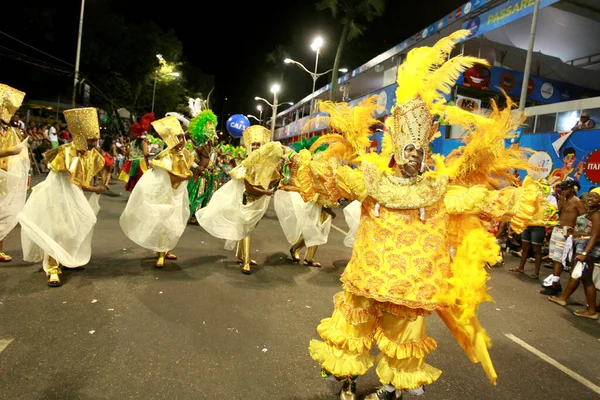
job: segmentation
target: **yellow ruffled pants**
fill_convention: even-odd
[[[430,313],[426,310],[409,308],[391,303],[384,303],[345,291],[337,293],[334,297],[335,308],[332,317],[322,320],[317,329],[323,341],[312,340],[308,350],[313,359],[319,363],[324,370],[338,378],[349,378],[364,374],[373,366],[375,359],[370,353],[372,344],[375,340],[381,352],[377,358],[377,366],[376,371],[382,383],[391,385],[398,389],[415,389],[434,382],[441,375],[441,371],[425,363],[425,356],[437,347],[436,340],[426,336],[424,316]]]

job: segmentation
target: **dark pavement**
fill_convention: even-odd
[[[333,311],[332,296],[341,289],[339,277],[350,257],[350,249],[343,247],[343,234],[332,228],[328,244],[320,248],[317,259],[323,263],[321,270],[290,262],[287,243],[271,206],[252,238],[253,257],[259,262],[252,275],[242,275],[233,253],[224,249],[224,241],[214,239],[197,226],[189,225],[174,252],[180,257],[177,261],[168,261],[163,271],[155,269],[152,254],[126,239],[117,222],[128,196],[102,198],[91,261],[84,271],[64,271],[62,288],[48,288],[41,266],[22,262],[19,227],[7,237],[4,250],[14,256],[13,262],[0,265],[0,399],[279,399],[283,400],[336,399],[339,385],[322,380],[318,366],[306,352],[310,338],[317,338],[316,325]],[[444,372],[438,381],[427,389],[424,399],[600,399],[600,322],[576,318],[571,312],[585,302],[581,288],[572,298],[581,304],[562,309],[539,294],[540,282],[508,271],[518,260],[508,255],[507,266],[491,269],[491,293],[496,303],[485,303],[478,313],[493,342],[491,353],[499,377],[497,387],[491,386],[480,366],[470,362],[436,314],[428,317],[428,332],[440,345],[427,361]],[[576,374],[574,378],[507,337],[510,333]],[[361,396],[379,385],[373,369],[357,383]],[[340,208],[333,224],[347,231]],[[112,186],[115,191],[122,191],[120,182]],[[543,268],[542,279],[551,271]]]

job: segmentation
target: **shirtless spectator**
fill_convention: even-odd
[[[539,293],[554,296],[562,293],[562,287],[560,283],[560,275],[563,269],[563,262],[566,240],[572,233],[576,223],[577,217],[585,212],[584,204],[576,195],[580,187],[579,183],[575,180],[571,179],[567,179],[556,188],[560,190],[558,202],[559,223],[554,229],[550,241],[550,257],[553,263],[553,274],[544,280],[543,286],[545,289]]]

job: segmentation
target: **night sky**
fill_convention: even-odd
[[[278,48],[285,50],[291,58],[303,63],[311,71],[314,67],[315,53],[309,48],[314,36],[321,35],[325,41],[319,61],[319,72],[332,68],[342,24],[333,19],[329,10],[317,11],[314,0],[238,2],[225,1],[211,2],[186,2],[174,0],[157,3],[134,0],[86,0],[85,18],[91,18],[102,13],[123,14],[130,22],[149,18],[165,29],[172,28],[183,44],[183,56],[207,74],[216,76],[214,110],[217,115],[238,113],[255,114],[257,103],[253,97],[258,96],[271,100],[270,85],[277,81],[283,87],[278,100],[295,102],[311,93],[312,77],[296,66],[270,63],[266,55]],[[12,36],[72,64],[75,59],[80,0],[58,0],[54,1],[22,0],[8,5],[0,31]],[[396,0],[388,0],[385,15],[370,23],[364,35],[346,45],[346,55],[339,66],[352,70],[432,23],[466,2],[466,0],[423,0],[409,3]],[[0,69],[7,60],[3,55],[11,49],[65,68],[72,68],[0,34]],[[26,15],[39,11],[43,7],[54,7],[54,28],[51,33],[30,24]],[[59,37],[61,45],[49,48],[43,37],[49,34]],[[317,88],[327,85],[330,74],[317,81]],[[9,83],[10,79],[2,76],[2,82]],[[225,96],[229,100],[222,106]],[[85,25],[83,32],[85,46]]]

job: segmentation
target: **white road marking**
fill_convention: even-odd
[[[339,232],[345,235],[349,234],[340,228],[332,224],[331,227],[338,231]]]
[[[511,340],[524,348],[548,363],[571,377],[577,381],[590,389],[596,393],[600,395],[600,387],[568,368],[561,364],[557,361],[533,347],[517,337],[511,334],[505,334],[505,336]]]
[[[14,340],[12,339],[0,339],[0,353]]]

